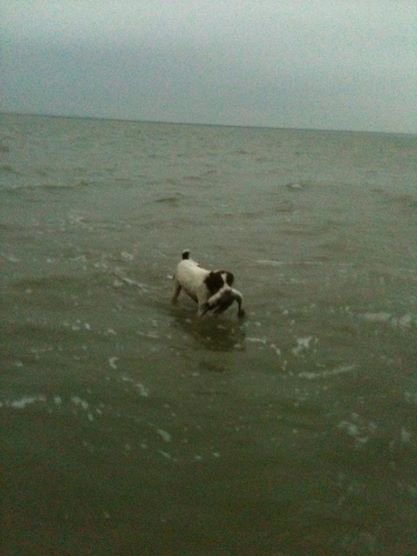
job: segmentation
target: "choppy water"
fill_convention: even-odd
[[[417,198],[416,137],[409,136],[172,125],[0,115],[0,187],[2,296],[0,414],[2,544],[5,554],[86,554],[411,555],[417,553],[417,379],[416,356],[417,303],[416,230]],[[236,274],[236,286],[244,293],[248,318],[239,323],[235,307],[219,318],[196,319],[194,304],[185,298],[171,308],[171,274],[185,246],[204,266],[229,268]]]

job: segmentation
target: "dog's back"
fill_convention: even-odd
[[[206,269],[201,268],[197,262],[190,258],[190,250],[184,250],[182,254],[182,260],[178,263],[175,274],[175,279],[181,286],[193,299],[197,299],[199,291],[204,283],[208,272]]]

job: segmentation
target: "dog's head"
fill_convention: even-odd
[[[210,293],[210,297],[207,303],[207,310],[212,310],[215,314],[223,313],[235,300],[238,304],[239,308],[238,313],[239,317],[243,317],[245,313],[242,307],[242,296],[240,292],[232,287],[234,280],[234,275],[228,271],[221,270],[219,271],[211,271],[205,279],[205,283],[207,288]]]
[[[229,289],[233,284],[234,280],[234,276],[231,272],[223,270],[216,270],[209,273],[205,279],[205,283],[207,288],[211,295],[212,295],[218,292],[222,289]]]

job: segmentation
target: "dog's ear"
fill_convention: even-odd
[[[220,271],[211,271],[204,280],[207,287],[210,293],[213,294],[223,287],[224,284],[222,276]]]
[[[234,282],[234,276],[232,272],[226,271],[226,281],[229,286],[232,286]]]

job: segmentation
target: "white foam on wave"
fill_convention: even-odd
[[[134,255],[126,251],[122,251],[121,254],[120,253],[122,259],[126,261],[133,261],[134,259]]]
[[[162,450],[158,450],[158,453],[166,459],[176,461],[176,460],[171,454],[167,452]]]
[[[8,400],[0,402],[0,407],[7,407],[20,410],[24,409],[28,406],[38,403],[46,403],[48,400],[47,396],[43,395],[39,395],[37,396],[25,396],[19,399],[13,400],[12,401]],[[70,400],[72,404],[86,411],[88,410],[90,406],[89,403],[78,396],[72,396]],[[61,396],[57,395],[50,399],[56,407],[62,406],[63,402]],[[88,411],[87,417],[89,421],[93,421],[94,417],[92,413]]]
[[[73,212],[69,212],[67,217],[69,224],[74,225],[80,225],[84,227],[86,222],[86,221],[85,217],[79,214]]]
[[[378,312],[376,313],[365,313],[361,315],[363,319],[367,320],[369,322],[379,323],[388,322],[391,318],[391,314],[386,312]]]
[[[406,314],[400,317],[394,317],[391,321],[392,326],[397,326],[401,328],[410,328],[413,323],[417,323],[417,318],[409,314]]]
[[[267,346],[279,357],[281,357],[282,353],[280,348],[274,343],[270,343],[268,339],[265,337],[247,337],[246,336],[245,341],[249,343],[258,344],[262,346]],[[238,343],[233,346],[237,349],[242,349],[243,346],[239,343]]]
[[[417,392],[412,392],[406,391],[404,394],[405,399],[407,402],[417,404]]]
[[[337,367],[333,369],[321,371],[322,372],[301,372],[298,377],[307,379],[312,380],[325,378],[342,374],[348,373],[354,370],[357,366],[353,364],[351,365],[346,365]]]
[[[0,257],[4,259],[8,262],[15,263],[20,263],[20,259],[15,256],[11,254],[0,253]]]
[[[151,332],[153,331],[144,332],[139,330],[136,332],[139,336],[151,339],[159,339],[160,337],[160,335],[156,332]]]
[[[287,188],[291,190],[301,190],[305,189],[305,186],[300,183],[296,183],[291,183],[287,184]]]
[[[359,415],[354,412],[351,416],[351,420],[344,420],[339,423],[336,427],[347,433],[351,437],[355,440],[355,445],[360,446],[366,444],[373,435],[374,435],[378,428],[377,424],[371,421],[367,423],[363,421]]]
[[[271,343],[269,347],[275,352],[277,356],[281,357],[282,353],[280,348],[273,343]]]
[[[10,401],[8,400],[0,402],[0,407],[10,407],[16,409],[25,409],[29,405],[36,403],[46,402],[47,400],[46,396],[42,395],[37,396],[25,396],[19,399]]]
[[[265,345],[267,344],[267,340],[266,338],[250,337],[246,337],[246,341],[252,343],[259,343]]]
[[[83,322],[79,319],[78,319],[73,323],[71,325],[71,323],[67,321],[63,321],[63,323],[62,323],[64,327],[69,328],[73,331],[79,331],[84,330],[91,331],[92,329],[91,325],[87,322]]]
[[[127,276],[121,273],[121,272],[117,270],[113,273],[117,276],[116,277],[113,283],[114,287],[122,287],[124,284],[129,286],[138,288],[144,292],[148,292],[149,291],[149,287],[148,285],[135,280],[130,278]]]
[[[141,397],[149,397],[149,390],[144,384],[140,382],[136,382],[131,378],[126,376],[122,376],[122,381],[125,382],[133,384],[134,387],[137,388]]]
[[[292,353],[296,356],[298,356],[302,353],[310,349],[310,345],[312,342],[317,344],[318,340],[316,337],[312,336],[307,336],[309,337],[300,337],[296,339],[297,346],[292,349]]]
[[[255,262],[260,265],[267,266],[318,266],[329,265],[328,261],[316,260],[299,260],[281,261],[273,259],[259,259]],[[352,267],[354,263],[337,263],[332,266],[340,267]]]
[[[119,359],[118,357],[114,356],[112,357],[110,357],[108,361],[111,368],[116,370],[118,367],[116,363]]]
[[[412,433],[407,430],[403,427],[402,426],[400,435],[402,443],[410,443],[412,437]]]
[[[261,260],[256,260],[256,263],[261,265],[274,266],[280,266],[286,264],[285,262],[275,260],[263,259],[259,259]]]
[[[167,443],[172,441],[172,437],[170,433],[162,429],[157,429],[156,431],[157,433],[165,443],[166,441]]]
[[[139,383],[135,383],[135,387],[139,390],[139,395],[142,397],[149,397],[149,391],[142,383],[138,382]]]
[[[394,327],[403,328],[410,328],[413,324],[417,323],[417,318],[414,316],[408,313],[401,316],[394,316],[390,313],[382,311],[380,312],[369,312],[361,314],[360,317],[368,322],[375,323],[386,323]]]
[[[89,403],[78,396],[72,396],[71,398],[71,402],[75,405],[82,408],[82,409],[87,410],[89,407]]]

